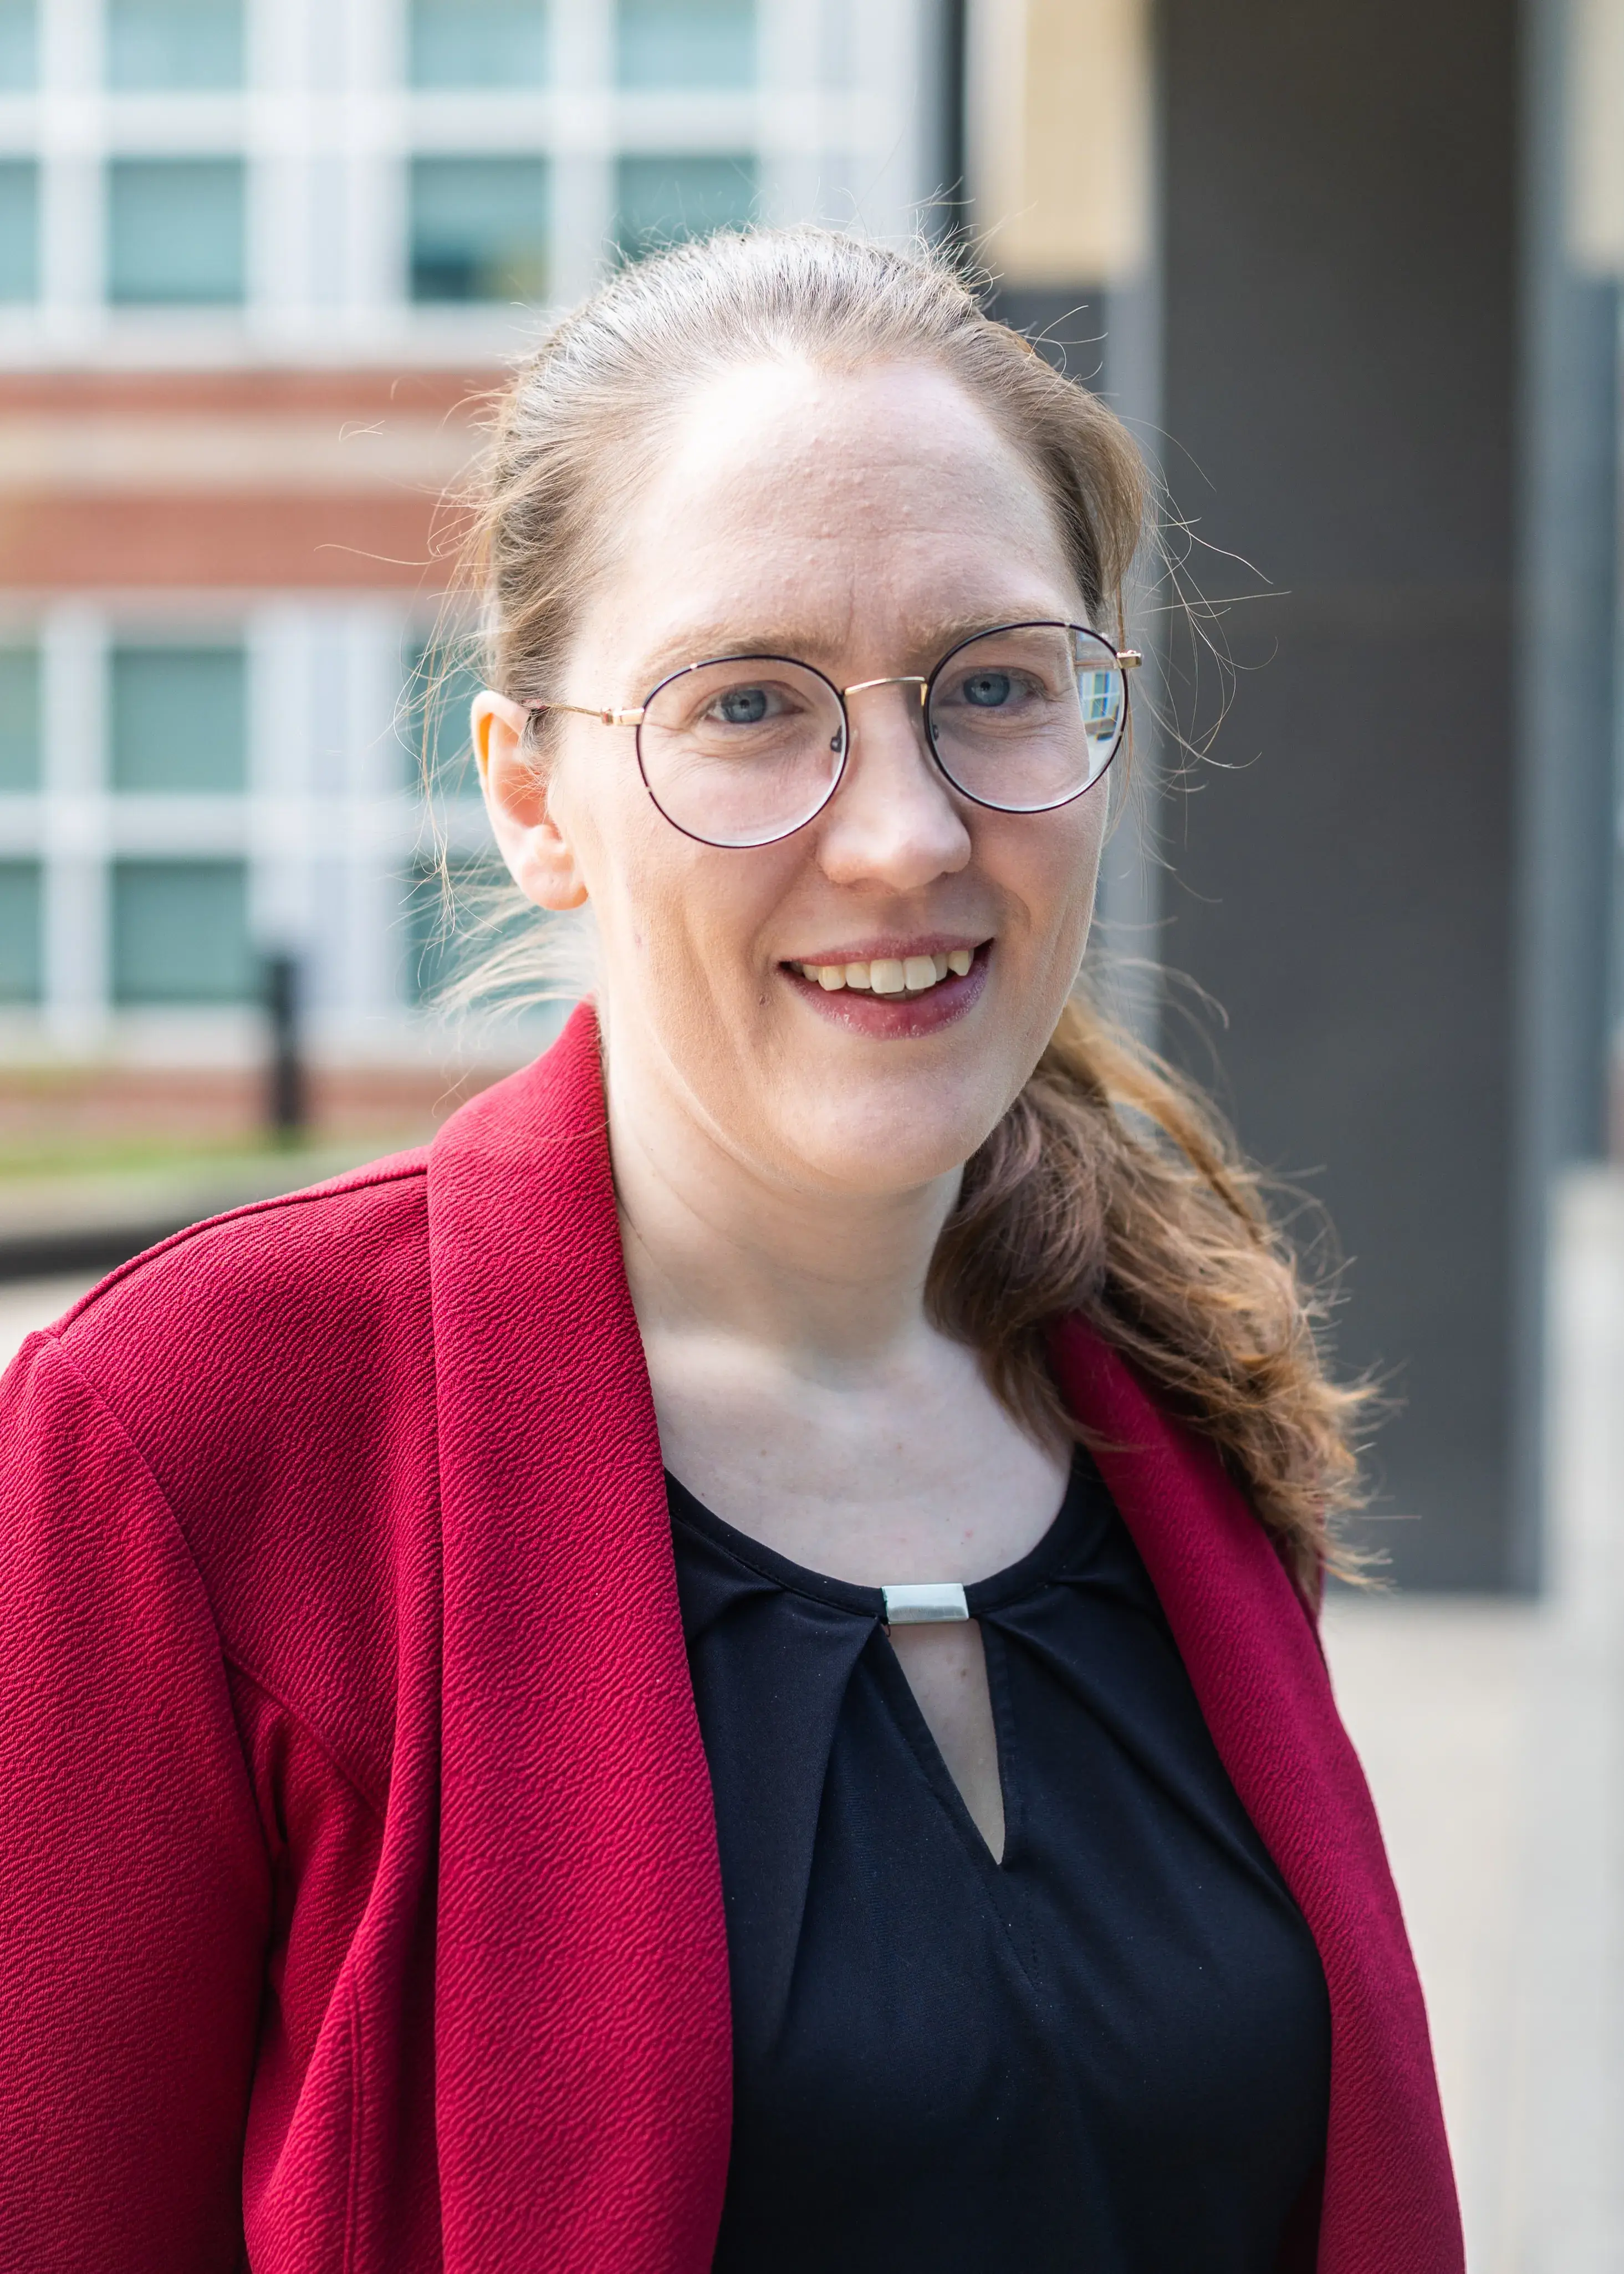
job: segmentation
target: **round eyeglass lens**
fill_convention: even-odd
[[[753,657],[708,662],[674,674],[653,692],[638,732],[638,757],[644,781],[659,811],[683,832],[718,847],[742,847],[764,844],[789,834],[812,818],[829,800],[841,776],[846,747],[844,714],[834,688],[805,666],[781,658]]]
[[[930,686],[926,720],[938,763],[953,785],[977,803],[1008,811],[1041,811],[1064,804],[1091,787],[1102,776],[1122,742],[1126,719],[1126,678],[1110,645],[1086,629],[1058,624],[1031,624],[981,634],[954,651],[938,668]]]

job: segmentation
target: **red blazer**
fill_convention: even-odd
[[[473,1101],[420,1153],[188,1231],[120,1271],[21,1353],[0,1389],[0,2266],[62,2274],[227,2274],[248,2255],[256,2274],[699,2274],[709,2266],[729,2155],[730,2056],[726,1955],[710,1796],[683,1651],[656,1422],[619,1246],[593,1022],[582,1012],[547,1058]],[[1056,1344],[1067,1394],[1116,1449],[1101,1464],[1143,1554],[1231,1778],[1315,1933],[1329,1989],[1334,2045],[1320,2274],[1456,2274],[1463,2261],[1425,2013],[1372,1806],[1306,1615],[1252,1513],[1206,1450],[1163,1420],[1124,1364],[1074,1325]]]

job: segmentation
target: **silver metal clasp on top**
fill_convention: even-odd
[[[919,1623],[962,1622],[970,1618],[964,1585],[959,1583],[922,1583],[882,1587],[885,1608],[885,1623],[888,1626]]]

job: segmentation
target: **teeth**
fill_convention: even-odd
[[[972,967],[974,951],[959,947],[944,953],[826,965],[801,961],[793,967],[805,978],[831,992],[848,988],[885,994],[920,993],[945,979],[949,975],[966,975]]]

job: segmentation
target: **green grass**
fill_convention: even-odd
[[[357,1161],[421,1142],[425,1133],[417,1128],[361,1133],[339,1139],[323,1135],[280,1144],[261,1132],[237,1139],[189,1142],[157,1133],[118,1139],[90,1134],[49,1139],[33,1134],[11,1140],[0,1133],[0,1179],[228,1167],[250,1161],[286,1161],[296,1182],[301,1158],[324,1164],[343,1153]]]

